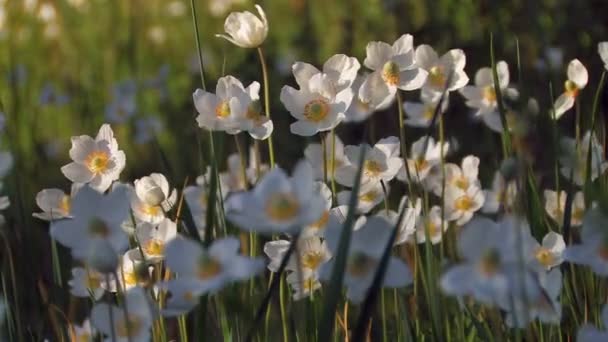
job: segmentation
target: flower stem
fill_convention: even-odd
[[[269,90],[269,86],[267,66],[262,48],[258,47],[257,49],[262,69],[264,88],[264,104],[265,114],[270,120]],[[271,168],[273,168],[275,164],[274,152],[272,136],[271,134],[268,138],[268,144],[270,164]]]
[[[331,174],[331,186],[333,202],[336,203],[337,201],[336,197],[337,195],[335,177],[335,162],[336,148],[335,150],[336,144],[336,136],[335,129],[332,129],[331,134],[331,140],[332,138],[331,145],[331,162],[330,166]]]
[[[407,161],[407,148],[405,132],[404,121],[404,115],[405,115],[403,107],[402,98],[398,89],[396,93],[397,99],[398,113],[399,131],[401,151],[401,155],[403,160],[403,166],[406,172],[408,184],[409,195],[413,196],[412,184],[412,180],[410,172]]]

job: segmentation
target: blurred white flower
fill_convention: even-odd
[[[168,3],[166,8],[168,13],[172,16],[175,17],[179,17],[184,15],[188,9],[185,3],[181,0],[175,0]]]
[[[441,217],[441,207],[436,205],[431,208],[427,214],[419,217],[416,224],[416,242],[420,244],[425,243],[427,239],[427,235],[432,245],[441,242],[443,236],[448,227],[448,220]]]
[[[573,59],[568,65],[567,74],[568,78],[564,84],[564,92],[556,100],[554,106],[555,116],[555,120],[559,119],[563,114],[574,106],[575,101],[578,96],[580,91],[588,84],[588,74],[587,70],[584,66],[578,59]]]
[[[464,190],[455,186],[450,186],[445,189],[445,212],[446,218],[450,221],[456,221],[456,225],[462,225],[468,222],[472,218],[474,213],[480,209],[483,205],[485,197],[483,192],[478,185],[472,185]]]
[[[425,181],[425,180],[433,168],[441,163],[441,143],[435,143],[435,141],[432,137],[428,137],[428,145],[427,142],[427,137],[423,136],[418,140],[413,143],[411,147],[410,156],[407,160],[407,171],[403,166],[397,175],[398,179],[405,182],[409,182],[408,175],[409,170],[409,176],[413,182],[419,183]],[[443,158],[447,154],[450,146],[449,142],[444,142],[443,147]]]
[[[575,139],[564,137],[560,141],[563,154],[558,158],[561,165],[560,172],[568,180],[572,179],[573,183],[579,186],[583,186],[585,182],[587,167],[587,160],[589,152],[589,147],[591,144],[591,159],[590,163],[591,169],[589,173],[590,176],[589,181],[593,181],[606,171],[608,164],[604,158],[604,152],[603,147],[592,133],[589,130],[583,137],[578,146]]]
[[[413,36],[409,34],[404,34],[398,40],[394,42],[392,46],[384,42],[375,41],[367,43],[364,65],[373,71],[372,73],[367,76],[360,88],[358,95],[361,102],[369,105],[372,109],[377,110],[385,107],[393,100],[398,89],[405,90],[413,90],[421,88],[427,77],[427,72],[419,67],[415,62],[415,56],[413,44]]]
[[[115,292],[115,281],[114,276],[110,274],[106,275],[89,268],[76,267],[72,269],[72,278],[67,282],[70,287],[70,294],[77,297],[90,298],[91,296],[97,300],[101,298],[107,289],[110,291]]]
[[[450,50],[440,57],[432,47],[423,43],[417,47],[415,51],[415,62],[420,68],[429,73],[424,84],[424,88],[437,93],[442,93],[446,88],[448,92],[457,90],[465,86],[470,81],[464,70],[466,62],[466,57],[464,53],[461,49],[454,49]],[[450,73],[453,73],[450,83],[446,84]]]
[[[421,91],[420,98],[421,102],[413,102],[405,101],[403,104],[404,111],[407,116],[404,123],[409,126],[425,128],[430,126],[436,109],[441,98],[440,94],[424,89]],[[445,113],[448,107],[448,99],[446,96],[441,104],[440,113]],[[435,124],[439,121],[437,120]]]
[[[76,341],[83,342],[92,341],[97,332],[91,327],[90,320],[86,318],[81,325],[71,324],[72,329],[67,329],[70,337],[70,341]]]
[[[221,34],[217,34],[216,37],[223,38],[240,47],[247,48],[256,48],[260,46],[266,38],[268,31],[268,24],[265,13],[259,5],[255,5],[260,17],[259,18],[249,11],[237,12],[231,12],[226,19],[224,25],[224,29],[227,35]]]
[[[299,300],[304,298],[309,297],[317,290],[321,288],[322,286],[318,278],[318,274],[308,269],[303,269],[301,273],[292,272],[286,276],[286,280],[288,284],[289,284],[293,291],[292,295],[294,300]]]
[[[538,266],[543,269],[549,270],[560,265],[563,261],[563,255],[566,245],[562,236],[555,232],[549,232],[544,237],[542,241],[542,245],[537,243],[534,239],[534,244],[535,246],[533,251],[534,255],[534,265]]]
[[[608,304],[604,304],[601,313],[601,322],[604,326],[604,330],[601,330],[589,324],[585,324],[580,327],[575,339],[579,342],[599,342],[608,340]]]
[[[449,163],[445,164],[445,185],[446,189],[450,187],[456,187],[465,191],[472,186],[481,187],[480,183],[478,179],[478,170],[480,161],[478,157],[471,155],[463,157],[460,168],[457,164]],[[437,196],[442,196],[442,175],[440,170],[430,175],[427,182],[429,186]]]
[[[314,183],[315,191],[321,195],[319,199],[323,202],[324,208],[325,209],[315,222],[305,227],[302,232],[300,237],[309,236],[318,236],[323,237],[325,230],[329,220],[330,212],[332,205],[332,192],[326,184],[322,182],[318,181]]]
[[[137,240],[147,261],[153,262],[162,260],[164,256],[164,250],[167,242],[177,236],[177,228],[176,223],[165,217],[157,226],[148,222],[144,222],[138,225],[136,231]]]
[[[387,220],[376,216],[371,216],[360,229],[353,230],[344,275],[344,285],[347,289],[346,295],[348,299],[354,303],[360,303],[365,297],[367,292],[372,284],[374,277],[391,234],[393,228]],[[402,260],[391,256],[387,265],[385,276],[382,282],[382,287],[399,288],[409,285],[412,281],[412,275],[408,267]],[[332,254],[336,255],[341,233],[343,228],[343,224],[332,224],[327,228],[326,237],[326,242]],[[329,280],[335,261],[331,260],[323,265],[320,271],[320,279]]]
[[[142,177],[134,182],[135,191],[131,192],[131,208],[136,219],[154,224],[160,223],[165,217],[165,213],[171,209],[177,200],[177,193],[174,188],[171,192],[167,179],[163,174],[157,173],[153,173],[148,176]]]
[[[335,137],[335,150],[332,152],[332,138],[329,134],[324,137],[325,153],[325,157],[323,154],[322,145],[320,144],[312,143],[307,146],[304,151],[304,156],[313,168],[314,178],[317,180],[324,180],[324,159],[327,164],[327,179],[330,180],[335,177],[335,171],[341,167],[348,165],[349,161],[345,155],[343,143],[337,135]],[[334,156],[333,165],[333,169],[332,166],[332,155]]]
[[[148,271],[146,266],[142,259],[141,251],[137,248],[129,250],[121,256],[119,265],[116,271],[118,275],[118,282],[123,290],[128,290],[139,285],[144,285],[148,278]]]
[[[560,191],[559,196],[557,192],[550,190],[544,190],[545,205],[545,209],[547,213],[558,225],[562,225],[564,221],[565,205],[567,196],[565,191]],[[585,205],[583,192],[578,191],[574,196],[572,203],[570,224],[575,227],[581,225],[585,211]]]
[[[249,231],[256,231],[262,233],[274,233],[299,231],[306,226],[316,222],[325,210],[325,204],[320,194],[315,192],[312,167],[306,161],[300,161],[296,166],[290,178],[280,167],[276,167],[266,174],[250,192],[233,193],[226,201],[225,207],[227,219],[242,229]]]
[[[608,42],[602,42],[598,43],[598,52],[606,70],[608,70]]]
[[[187,186],[184,190],[184,198],[191,214],[197,229],[202,237],[206,222],[206,214],[208,205],[209,191],[208,186],[208,181],[206,181],[206,176],[199,176],[196,181],[196,185]],[[221,189],[229,189],[227,184],[223,184],[223,180],[220,176],[220,185]],[[225,197],[228,193],[226,191],[222,191],[222,195]],[[219,188],[216,195],[219,199]]]
[[[364,214],[368,213],[375,207],[385,199],[384,191],[380,182],[368,182],[360,185],[358,195],[357,212]],[[345,190],[338,193],[337,196],[338,204],[343,205],[347,205],[349,204],[352,191],[348,190]],[[389,190],[388,185],[386,185],[387,197]]]
[[[115,342],[145,342],[151,339],[150,329],[152,326],[155,316],[150,305],[151,300],[148,296],[143,288],[136,287],[127,291],[124,297],[125,305],[128,309],[105,303],[96,303],[93,307],[90,318],[92,325],[101,333],[107,336],[108,339],[115,337]]]
[[[161,311],[162,316],[167,317],[173,317],[183,315],[187,313],[199,304],[199,296],[202,294],[197,282],[192,280],[183,280],[168,282],[165,284],[161,284],[161,289],[167,291],[167,301],[165,306]]]
[[[605,228],[608,224],[608,217],[599,206],[588,210],[584,217],[581,233],[581,243],[568,246],[564,253],[564,259],[572,263],[589,266],[593,272],[603,277],[608,276],[608,233]]]
[[[358,95],[362,85],[366,78],[367,74],[364,75],[358,75],[352,85],[352,89],[354,96],[350,106],[349,107],[346,112],[344,122],[352,122],[359,123],[364,121],[372,115],[376,111],[380,111],[385,109],[389,107],[392,103],[392,101],[388,101],[384,106],[373,109],[370,103],[362,101]]]
[[[124,152],[118,149],[118,145],[110,125],[104,123],[101,127],[95,139],[87,135],[75,136],[71,138],[71,142],[72,146],[69,152],[70,156],[73,161],[61,168],[62,173],[71,181],[75,183],[85,183],[99,192],[105,192],[111,185],[113,181],[118,180],[120,174],[124,168],[126,160]]]
[[[166,41],[166,33],[165,28],[159,25],[155,25],[150,27],[149,27],[147,31],[147,36],[150,41],[156,44],[161,45]]]
[[[42,211],[41,213],[33,213],[33,217],[47,221],[51,221],[66,218],[70,218],[71,206],[71,202],[81,185],[77,183],[73,183],[71,187],[71,192],[68,196],[63,190],[54,188],[41,190],[36,196],[36,203]]]
[[[481,210],[484,213],[492,214],[497,213],[500,209],[510,211],[515,203],[517,189],[515,181],[506,182],[500,171],[496,171],[493,179],[492,188],[489,190],[484,190],[484,204]]]

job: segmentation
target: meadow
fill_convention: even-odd
[[[0,0],[0,341],[608,341],[608,180],[607,141],[608,3],[597,1],[354,0],[350,1],[286,0],[252,2],[245,0]]]

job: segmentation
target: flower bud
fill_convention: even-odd
[[[263,43],[267,36],[268,30],[268,23],[264,12],[260,6],[256,4],[256,8],[261,18],[259,18],[249,11],[239,12],[232,12],[226,19],[224,26],[224,30],[229,35],[218,34],[215,36],[223,38],[240,47],[247,48],[257,48]]]

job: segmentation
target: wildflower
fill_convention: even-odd
[[[493,180],[492,189],[488,190],[483,190],[484,194],[484,204],[481,210],[484,213],[488,213],[490,214],[497,213],[501,208],[505,210],[509,210],[514,206],[517,191],[516,184],[514,181],[507,182],[500,172],[501,171],[496,171]]]
[[[321,195],[319,201],[320,199],[323,203],[325,209],[315,222],[305,227],[301,234],[302,237],[307,236],[323,236],[327,225],[329,220],[330,212],[332,205],[332,192],[326,184],[318,181],[314,183],[315,193],[319,193]]]
[[[433,206],[426,215],[420,216],[416,222],[416,226],[415,230],[416,236],[416,242],[420,244],[426,242],[428,236],[429,241],[433,244],[441,242],[443,236],[448,227],[448,223],[446,219],[442,219],[442,209],[438,206]]]
[[[479,158],[472,155],[464,157],[461,163],[461,167],[451,163],[445,164],[445,185],[446,189],[450,187],[455,187],[465,191],[472,186],[481,187],[478,178]],[[432,188],[434,193],[438,196],[442,196],[442,189],[443,185],[441,172],[436,172],[433,177],[429,177],[428,185]]]
[[[313,168],[314,178],[317,180],[323,180],[325,175],[324,162],[327,162],[327,179],[330,180],[334,178],[336,171],[340,168],[348,165],[349,161],[344,152],[344,146],[339,137],[335,135],[334,151],[332,148],[333,141],[331,135],[326,135],[324,139],[325,151],[325,156],[323,156],[322,145],[320,144],[309,144],[304,151],[304,156]],[[332,155],[333,157],[333,163],[332,160]]]
[[[345,149],[346,158],[348,158],[349,163],[337,170],[336,179],[340,184],[347,186],[352,187],[356,177],[357,171],[358,160],[361,154],[361,148],[367,151],[363,165],[361,183],[374,182],[379,182],[381,181],[388,182],[394,178],[404,164],[400,156],[400,143],[398,137],[388,137],[380,140],[372,147],[366,144],[362,144],[358,146],[348,145]]]
[[[71,141],[72,145],[69,153],[73,162],[66,165],[61,168],[62,173],[71,181],[75,183],[86,183],[93,189],[99,192],[104,192],[111,186],[112,182],[118,179],[120,174],[124,168],[126,160],[124,152],[118,149],[118,145],[111,128],[108,124],[101,125],[101,127],[95,139],[85,135],[72,137]]]
[[[317,221],[324,211],[324,204],[320,197],[321,195],[315,192],[312,170],[311,166],[305,161],[301,161],[296,165],[292,177],[288,177],[282,169],[277,167],[268,172],[251,191],[232,194],[227,200],[225,206],[227,218],[242,229],[264,233],[274,233],[298,230]]]
[[[206,176],[199,176],[196,180],[196,185],[187,186],[184,190],[184,197],[197,229],[201,235],[204,231],[209,197],[208,181],[206,180]],[[222,178],[220,178],[220,185],[221,189],[228,189],[227,185],[222,183]],[[227,193],[222,191],[222,195],[225,197]],[[219,198],[219,189],[216,196]]]
[[[588,73],[585,67],[578,59],[574,59],[568,64],[567,74],[568,78],[564,84],[564,92],[556,99],[554,106],[555,115],[554,119],[556,120],[560,118],[563,114],[574,106],[575,101],[578,96],[580,91],[588,84]]]
[[[209,248],[205,248],[192,240],[179,236],[167,243],[165,250],[166,265],[179,275],[178,279],[169,281],[167,285],[172,283],[185,281],[195,283],[194,289],[197,294],[213,293],[233,282],[246,280],[262,271],[265,266],[261,258],[251,259],[238,254],[239,246],[239,240],[233,237],[228,237],[215,240]]]
[[[246,190],[249,184],[255,184],[257,180],[259,171],[260,175],[268,171],[268,165],[264,164],[258,165],[256,152],[252,147],[249,152],[249,164],[245,166],[245,179],[243,179],[243,175],[241,163],[241,158],[238,153],[232,154],[227,158],[227,171],[220,173],[220,182],[222,185],[222,191],[227,193]]]
[[[350,105],[345,114],[344,122],[350,122],[359,123],[364,121],[372,115],[376,111],[380,111],[385,109],[389,107],[392,103],[392,101],[388,101],[383,107],[373,108],[371,107],[369,102],[364,102],[358,95],[362,85],[365,80],[367,76],[358,75],[355,79],[351,87],[353,92],[356,96],[353,97],[353,100]]]
[[[248,132],[251,137],[258,140],[266,140],[272,133],[274,128],[273,123],[266,115],[262,115],[259,94],[260,84],[257,82],[252,82],[245,90],[251,102],[250,102],[245,116],[240,125],[240,129]]]
[[[70,294],[77,297],[83,297],[87,298],[92,297],[97,300],[102,297],[105,292],[106,288],[115,290],[115,286],[114,277],[111,275],[104,275],[94,270],[80,267],[76,267],[72,269],[72,278],[67,282],[70,287]]]
[[[549,190],[544,190],[545,204],[545,209],[547,213],[554,221],[560,225],[564,223],[564,217],[567,193],[563,190],[558,194],[557,192]],[[585,210],[584,195],[580,191],[575,194],[572,202],[571,215],[571,226],[581,226]]]
[[[475,109],[474,116],[483,119],[486,124],[489,127],[500,132],[503,130],[498,111],[496,90],[494,86],[493,72],[491,67],[480,68],[476,73],[475,78],[475,85],[464,86],[459,92],[465,97],[467,106]],[[503,61],[499,61],[496,65],[498,77],[498,82],[501,94],[506,98],[514,99],[518,97],[518,92],[515,88],[509,87],[510,77],[507,63]],[[494,123],[498,122],[498,128]]]
[[[452,49],[440,57],[431,46],[424,44],[418,46],[415,51],[415,60],[417,65],[422,69],[429,73],[424,84],[424,88],[437,93],[443,93],[444,89],[451,91],[457,90],[465,86],[470,81],[464,70],[466,62],[466,57],[463,51],[459,49]],[[451,72],[452,76],[449,84],[446,84]]]
[[[96,335],[96,331],[91,327],[90,320],[86,319],[81,325],[71,324],[71,328],[67,329],[70,337],[70,341],[92,341],[94,336]]]
[[[165,306],[161,311],[162,317],[173,317],[186,314],[199,304],[199,296],[202,294],[197,282],[193,280],[181,280],[179,281],[174,281],[162,284],[161,288],[167,292],[167,301]]]
[[[165,176],[159,173],[153,173],[148,176],[142,177],[134,182],[135,191],[131,194],[131,208],[136,219],[154,224],[160,223],[165,217],[165,213],[169,211],[176,202],[177,194],[174,188],[172,192]]]
[[[366,78],[359,90],[359,99],[364,103],[368,104],[370,108],[377,110],[381,108],[385,108],[394,98],[398,88],[405,91],[419,89],[423,85],[427,77],[427,72],[419,67],[415,62],[413,43],[413,36],[408,34],[403,34],[391,47],[388,43],[378,41],[368,43],[366,50],[366,57],[364,61],[364,65],[373,71]]]
[[[448,187],[445,191],[445,207],[446,217],[450,222],[455,220],[457,225],[462,225],[469,221],[473,216],[474,212],[478,211],[483,206],[484,200],[484,193],[477,185],[471,185],[465,190],[455,186]]]
[[[589,131],[583,137],[578,145],[575,139],[565,137],[561,139],[561,146],[564,153],[558,158],[561,165],[560,172],[567,179],[571,179],[575,184],[580,186],[584,185],[586,178],[588,153],[591,157],[590,165],[591,167],[589,174],[589,181],[593,181],[608,168],[608,163],[604,160],[603,147],[598,141],[596,137]],[[591,153],[589,153],[589,145],[591,148]]]
[[[286,276],[286,280],[288,284],[289,284],[293,291],[292,295],[294,300],[300,300],[307,297],[310,297],[314,292],[322,287],[317,274],[307,269],[303,269],[301,273],[296,272],[292,272]]]
[[[416,232],[416,226],[420,216],[422,208],[421,199],[417,198],[415,204],[410,201],[407,196],[403,196],[399,205],[398,214],[405,210],[401,225],[397,227],[398,231],[395,241],[395,245],[397,245],[410,241]],[[397,224],[398,216],[397,212],[395,218],[391,223]]]
[[[73,183],[71,188],[71,192],[68,196],[63,190],[54,188],[50,189],[45,189],[39,192],[36,196],[36,203],[42,211],[41,213],[34,213],[33,216],[42,220],[51,221],[66,218],[70,218],[71,204],[72,198],[74,197],[81,185],[77,183]]]
[[[344,284],[347,289],[347,298],[354,303],[358,303],[362,301],[371,286],[393,228],[386,219],[378,217],[370,217],[361,228],[353,231],[344,274]],[[388,262],[384,279],[381,283],[382,287],[397,288],[406,286],[412,282],[412,275],[406,264],[398,258],[391,256]],[[332,224],[328,229],[326,235],[329,249],[335,256],[343,226],[339,224]],[[321,279],[328,280],[335,262],[331,260],[322,267],[320,274]]]
[[[442,151],[440,143],[435,143],[435,140],[431,137],[424,137],[424,136],[412,144],[409,158],[407,160],[407,167],[412,181],[420,183],[424,181],[435,166],[440,164],[442,156],[441,153]],[[397,176],[398,179],[402,181],[409,181],[405,167],[402,167]],[[447,154],[450,144],[446,141],[443,145],[443,158]]]
[[[554,232],[549,232],[544,237],[542,241],[542,245],[538,244],[534,239],[534,247],[533,251],[534,255],[534,265],[540,266],[543,269],[549,270],[554,267],[559,266],[563,261],[563,253],[566,247],[563,237],[559,234]]]
[[[144,289],[136,287],[125,293],[124,299],[127,310],[117,306],[106,303],[96,303],[93,307],[90,318],[94,327],[109,338],[114,336],[116,342],[142,342],[151,340],[150,329],[154,320],[154,314],[151,307],[149,298]]]
[[[384,191],[380,182],[368,182],[360,185],[358,194],[358,203],[356,209],[358,213],[368,213],[375,207],[385,199]],[[346,190],[338,193],[337,196],[338,203],[341,205],[348,205],[352,192]],[[387,194],[385,195],[388,196],[388,185],[386,185]]]
[[[242,123],[246,118],[249,107],[252,101],[248,93],[239,80],[231,76],[224,76],[219,79],[216,88],[216,94],[210,93],[198,88],[193,94],[194,104],[199,114],[196,119],[199,127],[215,131],[225,131],[229,134],[236,134],[240,132]]]
[[[584,217],[581,233],[581,244],[573,245],[567,247],[564,253],[564,259],[573,263],[589,266],[594,272],[600,276],[608,276],[608,234],[604,229],[608,223],[608,218],[601,208],[596,207],[588,210]]]
[[[422,89],[420,97],[421,102],[413,102],[405,101],[403,104],[404,112],[408,115],[404,123],[409,126],[425,128],[430,126],[434,115],[440,100],[441,96],[436,93]],[[448,107],[448,99],[445,97],[441,104],[440,114],[445,113]]]
[[[256,48],[260,46],[266,38],[268,31],[268,24],[265,13],[259,5],[255,5],[260,17],[259,18],[249,11],[237,12],[232,12],[226,19],[224,25],[224,29],[227,35],[221,34],[216,34],[216,37],[223,38],[236,45],[243,48]]]
[[[599,43],[598,44],[598,52],[600,56],[606,70],[608,70],[608,42],[601,42]]]
[[[73,198],[71,209],[72,219],[52,221],[50,227],[50,233],[53,239],[72,250],[73,257],[84,260],[93,253],[98,242],[108,243],[111,249],[116,253],[124,251],[128,246],[128,237],[121,227],[122,222],[128,218],[129,211],[128,198],[128,188],[124,186],[115,187],[108,195],[101,195],[88,186],[84,186]]]
[[[308,270],[316,274],[321,266],[331,258],[331,254],[327,247],[325,242],[319,237],[315,236],[310,236],[306,237],[300,237],[297,242],[296,253],[291,255],[285,268],[289,271],[298,272],[301,270]],[[283,258],[288,249],[291,242],[284,240],[277,240],[267,242],[264,247],[264,253],[271,259],[267,268],[273,272],[277,272]]]
[[[606,330],[601,330],[595,327],[588,324],[584,324],[579,330],[577,334],[576,340],[579,342],[595,342],[604,341],[608,339],[608,304],[604,304],[604,305],[601,311],[601,321],[605,329]]]
[[[120,260],[120,263],[116,271],[118,275],[118,282],[123,290],[128,290],[137,286],[145,284],[148,278],[148,270],[146,265],[143,261],[141,252],[138,248],[134,248],[123,254]]]
[[[177,228],[176,223],[165,217],[157,226],[147,222],[144,222],[137,226],[136,233],[138,242],[145,257],[149,261],[157,261],[162,259],[164,255],[164,250],[168,241],[174,238],[177,234]]]

